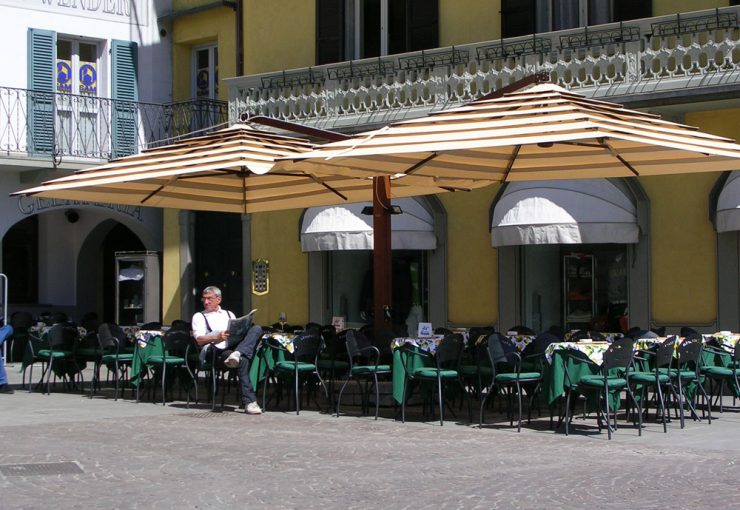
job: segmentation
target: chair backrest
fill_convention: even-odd
[[[379,352],[375,350],[369,350],[363,351],[361,350],[372,346],[369,340],[363,334],[358,331],[352,330],[345,330],[341,336],[344,340],[347,353],[351,363],[355,363],[359,359],[374,359],[379,356]]]
[[[322,326],[319,324],[315,322],[308,322],[303,329],[307,333],[320,335],[322,332]]]
[[[155,321],[144,323],[141,327],[142,330],[160,330],[162,326],[161,322]]]
[[[293,356],[296,361],[308,362],[313,363],[317,358],[323,345],[323,342],[321,337],[317,335],[307,334],[301,334],[294,339],[294,349]]]
[[[190,331],[191,329],[191,322],[180,319],[176,319],[172,321],[171,325],[171,329],[179,330],[184,331]]]
[[[526,346],[521,355],[525,357],[532,356],[544,356],[546,350],[549,345],[553,343],[558,343],[559,341],[558,337],[549,332],[544,332],[537,336],[530,344]]]
[[[77,328],[62,324],[56,324],[49,329],[47,336],[50,349],[55,350],[73,350],[77,339],[78,333]]]
[[[454,333],[449,328],[443,327],[438,327],[434,329],[434,334],[441,335],[446,335]]]
[[[680,333],[679,333],[681,337],[689,337],[690,335],[699,334],[699,333],[696,329],[689,327],[685,326],[680,328]]]
[[[649,330],[659,335],[657,336],[659,337],[664,337],[666,332],[666,328],[667,327],[664,326],[660,327],[654,327]]]
[[[590,335],[589,331],[583,330],[577,330],[571,335],[569,340],[573,342],[578,342],[578,341],[591,338]]]
[[[464,347],[464,340],[461,334],[447,334],[436,347],[435,356],[437,367],[441,369],[449,369],[458,370],[460,361]]]
[[[487,351],[492,366],[502,363],[512,363],[516,364],[518,356],[511,356],[516,353],[516,348],[508,338],[498,333],[493,333],[488,337],[487,344]]]
[[[677,350],[678,354],[678,362],[679,366],[683,366],[689,363],[693,363],[696,369],[703,350],[703,341],[702,336],[698,333],[689,333],[679,345]]]
[[[517,325],[507,330],[510,331],[515,331],[517,334],[522,335],[535,335],[536,333],[535,331],[530,328],[526,326],[521,325]]]
[[[677,340],[676,336],[669,337],[659,345],[656,350],[655,361],[655,366],[656,370],[662,368],[669,367],[673,361],[675,349],[675,344]]]
[[[106,352],[117,352],[120,348],[120,343],[118,338],[113,333],[111,329],[111,323],[102,323],[98,329],[98,339],[101,349]]]
[[[21,329],[26,330],[33,325],[33,319],[30,313],[23,311],[17,311],[12,314],[10,318],[10,324],[13,328],[15,332]]]
[[[193,341],[189,331],[186,331],[174,329],[169,329],[164,335],[162,339],[165,352],[169,355],[180,356],[184,356],[189,346]]]
[[[608,371],[612,369],[626,369],[631,365],[634,354],[634,340],[630,338],[624,338],[618,339],[611,343],[604,354],[602,367],[604,371]]]

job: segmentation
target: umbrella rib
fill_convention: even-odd
[[[413,165],[408,169],[404,171],[404,174],[409,175],[428,162],[437,157],[438,153],[434,151],[431,155],[418,162]]]
[[[516,145],[512,153],[509,161],[505,170],[504,175],[502,181],[507,182],[509,174],[517,158],[522,146],[520,145]]]
[[[168,185],[172,184],[174,182],[178,179],[178,176],[173,176],[172,178],[168,180],[165,184],[161,185],[156,189],[150,193],[143,199],[142,199],[140,203],[144,204],[146,202],[161,191]]]
[[[636,176],[640,175],[638,171],[628,162],[619,154],[617,152],[604,138],[600,138],[599,141],[602,147],[608,150],[610,153]]]
[[[312,174],[303,174],[306,176],[311,178],[317,183],[321,185],[347,202],[348,198],[336,189],[329,185],[324,182]]]

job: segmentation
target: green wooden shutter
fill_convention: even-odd
[[[138,88],[137,43],[128,41],[113,40],[111,47],[112,86],[112,112],[111,157],[116,158],[137,153]]]
[[[403,51],[415,51],[435,48],[439,46],[439,13],[438,0],[407,0],[407,22],[406,47]]]
[[[54,146],[54,104],[56,33],[52,31],[29,28],[28,33],[28,96],[27,100],[28,124],[27,140],[29,152],[35,154],[52,154]]]
[[[316,5],[316,61],[317,65],[332,63],[344,60],[344,23],[345,17],[344,4],[344,0],[317,0]]]

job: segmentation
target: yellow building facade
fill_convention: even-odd
[[[639,327],[693,325],[710,329],[719,327],[719,275],[717,231],[708,212],[712,207],[712,193],[720,174],[708,173],[685,176],[641,177],[636,179],[648,211],[645,244],[645,289],[637,289],[633,280],[629,296],[644,291],[647,308],[640,316]],[[509,266],[491,242],[491,213],[503,188],[495,185],[471,192],[442,194],[438,198],[446,215],[445,272],[432,277],[446,279],[445,317],[428,317],[436,325],[477,325],[496,324],[501,330],[510,327],[512,319],[527,322],[524,310],[535,302],[520,292],[502,293],[502,273]],[[248,262],[259,259],[270,260],[270,293],[245,297],[243,306],[258,308],[257,322],[268,324],[276,321],[280,312],[286,312],[290,322],[302,324],[318,318],[312,315],[310,257],[301,249],[300,230],[303,210],[253,214],[249,219]],[[276,2],[242,1],[242,44],[244,76],[255,76],[316,66],[317,4],[311,0],[283,0]],[[184,100],[193,95],[194,50],[210,44],[218,48],[218,99],[232,101],[225,79],[237,77],[236,11],[228,6],[214,6],[213,2],[177,2],[171,26],[173,45],[174,98]],[[499,40],[502,34],[501,1],[485,2],[478,0],[438,0],[437,48],[446,48]],[[168,210],[164,215],[165,241],[163,289],[165,323],[193,312],[182,295],[195,292],[182,284],[182,213]],[[713,100],[704,102],[679,98],[668,110],[659,99],[640,105],[641,109],[666,113],[670,119],[693,125],[709,133],[740,139],[737,109]],[[652,1],[652,16],[665,16],[730,6],[728,1]],[[373,123],[358,121],[343,130],[359,131]],[[510,308],[505,318],[500,316],[509,299],[525,302]],[[241,277],[247,296],[251,278],[245,272]],[[611,98],[629,104],[624,95]],[[513,251],[506,257],[520,257]]]

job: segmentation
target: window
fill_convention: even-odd
[[[536,32],[547,32],[600,24],[650,17],[652,13],[652,0],[502,0],[502,37],[506,38],[532,34]]]
[[[367,58],[438,47],[438,0],[317,0],[317,64],[323,64],[345,60]]]
[[[59,38],[57,42],[56,71],[56,92],[67,93],[89,96],[97,96],[99,87],[98,78],[98,44],[73,40],[67,40]]]
[[[193,97],[200,99],[216,99],[218,95],[218,51],[215,45],[196,48],[194,52],[193,79]]]
[[[92,157],[100,153],[99,138],[99,102],[94,99],[98,96],[100,87],[98,78],[99,60],[98,44],[71,39],[58,38],[56,52],[56,92],[85,97],[74,99],[70,96],[57,95],[56,143],[63,154]]]

